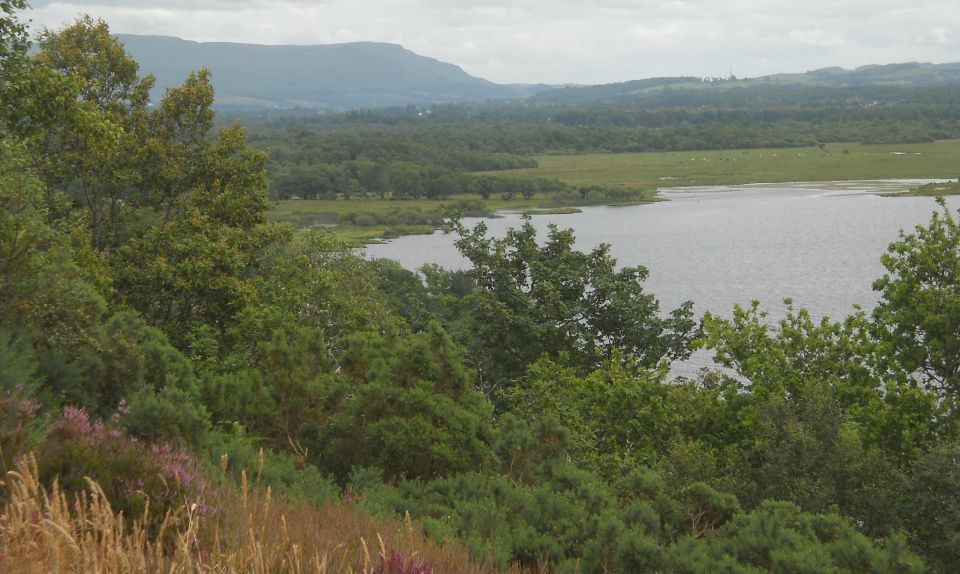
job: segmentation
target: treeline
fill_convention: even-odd
[[[22,461],[34,452],[38,484],[74,496],[98,481],[113,527],[98,539],[93,521],[81,521],[77,536],[96,541],[132,533],[152,543],[150,569],[229,554],[233,569],[292,570],[309,568],[295,542],[325,538],[345,522],[325,522],[315,509],[331,502],[359,513],[404,520],[410,536],[463,544],[474,561],[461,571],[659,572],[951,572],[960,561],[960,445],[957,403],[960,392],[959,224],[943,207],[927,226],[900,238],[882,258],[887,273],[874,284],[882,300],[876,312],[816,323],[801,309],[772,325],[757,308],[735,310],[731,318],[695,316],[692,302],[667,311],[644,288],[645,268],[619,268],[606,246],[577,252],[572,233],[555,228],[539,239],[529,222],[498,239],[449,221],[470,269],[458,273],[430,265],[414,274],[389,261],[367,261],[319,230],[300,233],[268,221],[267,156],[250,146],[240,125],[215,133],[208,73],[196,73],[154,105],[145,97],[150,85],[102,23],[83,19],[62,31],[43,33],[32,56],[17,18],[1,27],[0,142],[0,464],[21,470],[0,488],[4,528],[0,532],[0,558],[56,555],[36,549],[65,540],[64,508],[84,508],[89,498],[24,514],[25,496],[37,492]],[[384,547],[378,571],[457,571],[436,552],[393,557]],[[668,380],[669,362],[709,348],[726,370],[707,370],[693,380]],[[24,7],[18,0],[0,4],[8,14]],[[80,545],[62,546],[65,565]]]
[[[722,90],[668,89],[605,101],[576,104],[539,102],[399,108],[305,117],[281,113],[241,115],[252,128],[251,143],[271,152],[270,179],[275,198],[443,198],[458,194],[511,197],[523,194],[524,185],[532,189],[527,193],[574,191],[557,182],[524,183],[524,178],[503,177],[492,180],[476,173],[536,166],[533,154],[607,153],[813,146],[830,142],[915,143],[960,137],[960,96],[950,87],[882,87],[860,88],[757,86]]]
[[[536,195],[549,195],[558,203],[598,201],[619,202],[641,199],[641,190],[615,188],[571,186],[557,180],[529,177],[479,175],[475,172],[537,167],[535,159],[503,150],[503,133],[495,126],[487,126],[485,130],[493,130],[488,140],[479,132],[473,140],[469,129],[428,130],[421,132],[386,130],[366,130],[330,133],[301,130],[295,133],[278,130],[259,130],[251,134],[250,143],[270,151],[269,176],[273,197],[277,199],[356,199],[369,198],[403,200],[410,199],[444,199],[458,195],[475,195],[484,199],[495,197],[509,200],[521,197],[528,199]]]

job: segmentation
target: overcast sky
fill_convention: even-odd
[[[797,72],[837,65],[849,68],[867,64],[918,61],[939,63],[960,61],[960,0],[485,0],[231,0],[113,0],[52,2],[47,0],[31,0],[33,26],[59,27],[85,13],[106,20],[114,33],[161,34],[199,41],[223,41],[268,44],[321,44],[358,41],[396,42],[415,52],[461,66],[468,73],[500,83],[604,83],[664,75],[729,76],[748,77],[781,72]]]

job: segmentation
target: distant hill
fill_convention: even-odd
[[[913,62],[896,64],[863,66],[852,70],[834,67],[793,74],[777,74],[748,79],[724,78],[668,77],[590,86],[580,86],[548,89],[540,91],[530,98],[536,103],[592,104],[648,97],[660,97],[667,89],[673,98],[679,89],[698,93],[705,97],[712,93],[721,92],[735,88],[766,87],[826,87],[835,88],[960,86],[960,63],[934,64]]]
[[[204,67],[211,69],[218,107],[295,107],[341,109],[449,102],[462,102],[525,97],[537,89],[533,86],[500,85],[469,75],[457,66],[419,55],[395,44],[366,42],[302,46],[273,46],[218,42],[200,43],[173,37],[118,34],[128,51],[140,64],[142,74],[152,73],[158,78],[154,98],[161,97],[165,89],[180,85],[191,71]]]
[[[395,44],[369,42],[300,46],[277,46],[216,42],[201,43],[173,37],[119,34],[119,38],[140,65],[142,73],[153,73],[158,80],[153,99],[160,99],[165,89],[180,85],[191,71],[204,67],[212,70],[218,108],[301,108],[333,110],[529,98],[530,103],[584,105],[631,101],[655,107],[704,105],[736,88],[757,88],[766,91],[824,87],[842,89],[960,86],[960,63],[939,64],[909,63],[864,66],[851,70],[835,67],[794,74],[779,74],[747,79],[725,78],[661,77],[590,86],[499,85],[470,75],[457,66],[417,54]]]
[[[960,63],[935,64],[911,62],[895,64],[862,66],[850,71],[839,67],[824,68],[800,74],[784,74],[769,76],[770,80],[784,81],[795,80],[799,83],[816,83],[840,86],[920,86],[943,85],[960,85]],[[758,79],[766,80],[766,77]]]

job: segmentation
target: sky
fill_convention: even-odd
[[[500,83],[597,84],[659,76],[750,77],[783,72],[799,72],[831,66],[846,67],[914,61],[939,63],[960,61],[960,0],[509,0],[69,0],[65,1],[33,0],[27,15],[34,27],[60,28],[82,14],[104,19],[114,33],[170,35],[197,41],[220,41],[265,44],[323,44],[360,41],[394,42],[422,55],[456,64],[472,75]]]

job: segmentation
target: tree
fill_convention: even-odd
[[[0,86],[5,88],[15,67],[23,63],[29,44],[27,27],[18,19],[17,12],[26,9],[28,3],[24,0],[2,0],[0,4],[0,11],[3,15],[0,19]]]
[[[934,212],[928,225],[917,227],[912,235],[901,232],[899,240],[891,244],[881,260],[888,273],[874,282],[873,288],[880,293],[881,300],[874,312],[878,337],[889,346],[891,354],[924,385],[936,391],[941,398],[955,405],[960,398],[960,226],[941,197],[938,201],[941,210]]]
[[[590,468],[607,477],[616,477],[625,469],[654,459],[681,430],[680,401],[671,400],[676,387],[665,384],[666,371],[647,371],[624,364],[620,357],[615,358],[585,376],[578,375],[576,368],[560,366],[545,356],[530,365],[525,376],[500,394],[500,402],[507,412],[527,420],[554,419],[561,421],[570,432],[568,456],[581,467]]]
[[[858,312],[837,323],[826,317],[816,322],[805,309],[795,309],[787,299],[788,312],[785,318],[772,325],[756,301],[748,310],[736,305],[730,319],[706,313],[703,322],[705,335],[697,344],[715,350],[714,361],[738,374],[735,385],[750,392],[742,396],[764,400],[778,397],[793,401],[810,394],[810,388],[820,388],[836,401],[846,417],[857,424],[866,442],[881,449],[899,461],[909,461],[933,439],[953,433],[955,427],[933,392],[917,386],[903,369],[892,363],[888,346],[872,337],[875,326],[864,312]]]
[[[941,572],[951,572],[960,562],[960,505],[955,494],[960,488],[960,443],[955,440],[951,443],[935,445],[914,465],[900,501],[907,529],[913,545],[920,550],[930,563],[939,567]]]
[[[340,371],[327,388],[323,414],[301,428],[301,440],[305,445],[316,444],[323,468],[344,479],[354,466],[378,467],[389,480],[414,477],[431,478],[477,469],[490,453],[490,407],[474,387],[470,372],[464,368],[460,350],[438,324],[430,323],[424,332],[412,334],[357,333],[349,337],[347,349],[340,360]]]
[[[650,368],[663,360],[681,359],[690,354],[689,344],[697,331],[690,302],[684,303],[665,317],[661,316],[657,299],[643,290],[642,284],[648,273],[644,267],[627,267],[618,270],[607,245],[601,245],[588,254],[575,250],[573,230],[561,230],[551,225],[544,246],[538,245],[535,229],[528,217],[519,229],[511,229],[503,239],[488,238],[484,223],[469,231],[456,221],[454,226],[460,236],[456,247],[474,266],[469,272],[477,288],[463,300],[469,340],[467,344],[487,386],[518,378],[530,364],[544,354],[587,372],[619,353],[625,358]]]
[[[198,72],[191,72],[181,86],[167,91],[158,108],[151,113],[148,119],[148,134],[141,152],[141,169],[145,181],[141,203],[159,212],[163,221],[167,222],[175,215],[182,216],[182,211],[177,212],[179,198],[198,186],[216,183],[218,164],[210,161],[211,147],[209,133],[213,126],[214,112],[212,108],[214,100],[214,90],[210,83],[210,73],[203,69]],[[234,128],[240,144],[235,151],[244,151],[242,143],[243,132],[238,128]],[[265,161],[265,155],[247,152],[261,162]]]
[[[148,99],[148,93],[154,82],[152,75],[140,79],[138,72],[139,66],[126,52],[122,43],[111,34],[105,21],[83,16],[70,26],[59,31],[44,30],[40,33],[38,43],[40,50],[36,56],[38,62],[76,81],[79,89],[78,99],[93,105],[102,112],[116,118],[130,114],[134,109],[143,107]]]
[[[206,71],[190,75],[182,87],[170,90],[150,120],[152,127],[148,143],[153,151],[143,167],[147,183],[139,205],[153,210],[155,223],[138,228],[112,258],[119,298],[142,313],[151,324],[163,329],[177,347],[185,350],[189,334],[206,325],[221,333],[233,325],[239,311],[254,299],[255,267],[261,252],[278,241],[286,241],[290,233],[265,219],[270,205],[266,182],[266,153],[247,146],[245,132],[240,125],[223,129],[213,143],[206,138],[212,126],[213,91]]]
[[[84,17],[57,33],[46,29],[40,34],[35,62],[38,68],[58,75],[72,87],[72,104],[61,120],[45,129],[37,140],[42,162],[42,175],[53,192],[61,192],[86,209],[93,246],[98,251],[111,249],[120,243],[126,218],[136,206],[135,196],[140,186],[142,158],[140,152],[144,148],[147,106],[154,77],[139,78],[137,63],[127,55],[121,42],[111,35],[105,22]]]

